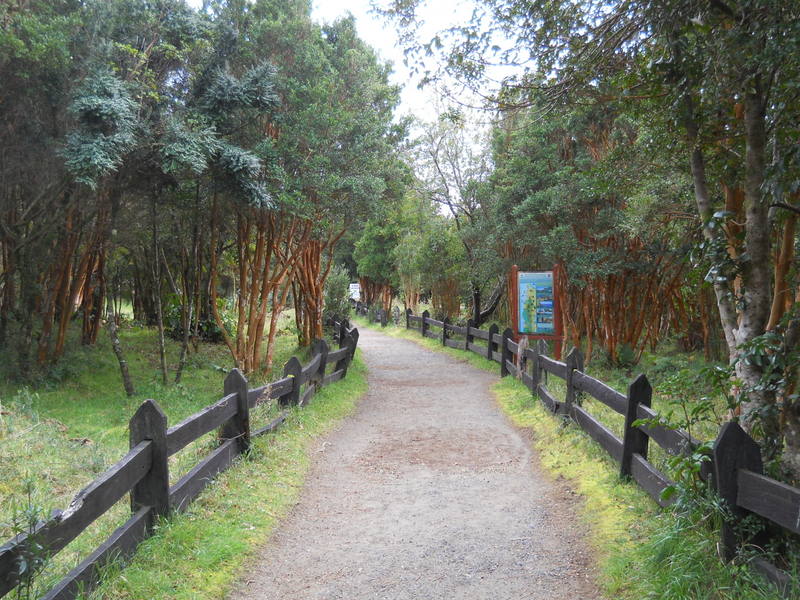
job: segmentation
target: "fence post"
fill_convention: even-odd
[[[300,384],[299,383],[302,370],[302,363],[293,355],[285,365],[283,373],[284,377],[293,376],[292,381],[292,386],[291,390],[279,398],[279,402],[281,406],[292,405],[297,405],[299,401]]]
[[[167,417],[154,400],[147,399],[137,410],[129,422],[129,440],[131,449],[145,440],[149,440],[152,445],[152,456],[150,468],[147,473],[133,488],[130,495],[131,503],[131,508],[134,513],[146,506],[152,507],[148,520],[148,529],[152,529],[156,518],[167,515],[169,511],[169,485],[168,456],[166,435],[167,429]]]
[[[647,378],[644,374],[639,374],[629,386],[628,391],[622,454],[620,473],[621,478],[630,478],[632,474],[632,461],[634,453],[640,454],[642,458],[647,459],[649,437],[641,430],[631,425],[637,420],[637,410],[639,405],[651,406],[652,389]]]
[[[465,350],[469,350],[470,345],[474,343],[474,337],[471,333],[471,331],[474,327],[474,322],[471,318],[467,320],[466,328],[465,341]]]
[[[506,362],[511,360],[512,354],[508,345],[509,340],[513,339],[513,332],[510,328],[506,328],[503,332],[500,353],[501,351],[501,361],[500,376],[504,377],[510,374]]]
[[[342,378],[346,375],[347,369],[349,365],[350,359],[352,352],[352,347],[353,341],[351,336],[347,335],[344,340],[340,341],[340,348],[348,347],[348,351],[343,357],[338,360],[335,366],[335,371],[343,370]]]
[[[446,339],[448,338],[447,333],[447,327],[450,323],[450,321],[448,317],[444,317],[443,320],[442,330],[441,335],[441,342],[444,347],[446,344]]]
[[[566,389],[564,409],[564,414],[571,415],[571,408],[576,399],[576,394],[573,381],[574,375],[574,371],[583,371],[583,356],[578,348],[573,347],[565,359],[566,369]]]
[[[224,381],[224,395],[237,394],[236,402],[237,410],[236,414],[223,425],[220,431],[220,439],[236,439],[239,452],[246,452],[250,446],[250,433],[248,391],[248,382],[239,369],[231,369]]]
[[[381,308],[380,313],[381,327],[386,327],[388,323],[388,314],[386,310]]]
[[[422,318],[421,331],[422,337],[426,337],[426,334],[430,326],[427,321],[430,315],[428,310],[425,310],[422,314]]]
[[[534,395],[538,393],[537,389],[539,384],[540,376],[539,353],[540,345],[538,339],[530,349],[532,356],[532,387]]]
[[[359,333],[358,329],[353,329],[348,336],[348,342],[347,342],[349,350],[345,358],[343,378],[346,374],[350,364],[354,358],[355,353],[358,343],[359,337]]]
[[[412,309],[411,308],[407,308],[405,312],[405,317],[406,329],[410,329],[410,317],[413,313]]]
[[[316,384],[318,389],[323,388],[325,373],[327,366],[327,358],[329,351],[328,343],[323,339],[317,339],[312,346],[312,357],[318,354],[321,356],[320,363],[317,373],[313,378],[313,380]]]
[[[523,373],[527,373],[528,369],[528,352],[529,344],[527,336],[520,336],[517,343],[518,349],[516,364],[518,370],[517,376],[522,382],[523,378]]]
[[[540,339],[537,344],[537,352],[540,357],[542,355],[547,356],[548,350],[548,346],[546,340]],[[540,380],[543,379],[546,386],[548,379],[548,373],[541,368],[541,361],[537,360],[537,367],[539,376],[539,380],[537,385],[542,382]]]
[[[760,474],[764,471],[759,446],[737,423],[729,422],[724,424],[713,446],[714,475],[713,482],[719,495],[726,503],[733,517],[732,521],[723,523],[721,531],[721,544],[724,560],[729,561],[735,557],[741,542],[733,525],[747,515],[748,511],[737,506],[738,484],[737,469],[746,469]]]
[[[495,344],[493,340],[495,334],[497,334],[499,330],[498,326],[495,324],[493,324],[489,327],[488,332],[489,336],[487,348],[487,358],[492,361],[493,357],[493,352]]]

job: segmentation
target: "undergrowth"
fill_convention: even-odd
[[[599,570],[599,582],[607,598],[621,599],[698,600],[777,600],[782,597],[778,591],[755,573],[745,561],[735,564],[725,564],[718,558],[719,529],[692,510],[661,510],[646,493],[633,483],[623,482],[619,477],[619,466],[575,424],[563,420],[546,411],[522,382],[513,377],[506,377],[495,383],[494,390],[499,404],[516,426],[532,429],[535,448],[542,465],[553,477],[566,479],[583,500],[580,517],[588,529],[588,542],[592,547]],[[445,353],[482,369],[499,375],[499,365],[471,352],[444,347],[437,340],[421,337],[418,331],[397,327],[382,328],[358,318],[359,325],[379,329],[392,336],[407,339],[433,350]],[[621,417],[598,402],[592,402],[589,410],[619,434],[622,426]],[[593,375],[622,391],[630,380],[629,372],[609,373],[609,369],[596,369]],[[558,397],[564,398],[564,384],[557,378],[551,377],[547,387]],[[655,385],[654,408],[669,409],[670,399],[659,395]],[[664,367],[663,376],[670,377],[681,371]],[[795,576],[794,597],[800,597],[800,584]],[[693,374],[699,371],[692,365],[685,365],[685,369]],[[665,379],[659,376],[655,379],[657,384]]]
[[[16,386],[8,379],[0,380],[0,544],[30,527],[25,515],[36,514],[36,520],[49,516],[54,509],[65,509],[75,494],[128,451],[128,420],[146,397],[155,399],[167,415],[169,424],[174,424],[222,397],[224,376],[232,364],[225,346],[202,343],[190,357],[181,384],[161,385],[155,330],[126,324],[120,334],[137,390],[135,398],[125,396],[119,376],[119,368],[106,337],[101,337],[96,347],[75,347],[63,361],[34,387]],[[44,568],[24,597],[38,597],[123,523],[129,516],[128,502],[124,498],[51,560],[43,560]],[[304,361],[304,354],[298,353],[289,315],[282,315],[282,327],[277,337],[273,371],[250,378],[252,386],[280,378],[284,362],[295,353]],[[170,473],[173,484],[216,444],[213,431],[170,458]],[[252,411],[256,428],[275,413],[274,406]],[[167,341],[168,359],[173,376],[179,353],[179,344]]]

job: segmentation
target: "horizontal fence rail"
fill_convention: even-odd
[[[682,430],[665,427],[659,421],[659,415],[650,406],[652,390],[646,376],[640,375],[632,381],[626,394],[583,372],[583,356],[574,348],[563,363],[547,356],[547,344],[542,340],[531,342],[531,347],[514,341],[512,331],[508,329],[501,333],[495,324],[484,330],[474,327],[471,320],[464,326],[451,325],[447,319],[433,320],[427,311],[415,316],[409,308],[405,316],[405,328],[418,331],[425,337],[441,340],[442,345],[472,352],[500,364],[500,376],[516,375],[548,411],[574,421],[620,465],[620,475],[635,482],[663,508],[675,501],[663,492],[674,483],[648,460],[648,448],[651,440],[671,456],[688,455],[702,443]],[[736,423],[728,423],[720,430],[710,460],[704,464],[699,477],[710,481],[732,510],[735,521],[753,513],[795,534],[800,534],[800,489],[764,476],[759,446]],[[624,434],[622,440],[579,404],[581,393],[590,396],[625,418]],[[729,560],[735,557],[745,541],[737,537],[735,523],[725,523],[721,532],[723,557]],[[760,572],[785,592],[789,588],[790,576],[762,558],[752,562]],[[547,387],[547,376],[559,377],[567,384],[564,400],[557,398]]]
[[[247,380],[238,369],[233,369],[225,378],[223,398],[168,429],[166,416],[155,401],[146,399],[129,422],[131,450],[125,456],[77,494],[67,509],[38,524],[27,534],[21,534],[0,546],[0,598],[15,589],[29,573],[28,566],[33,556],[53,557],[125,496],[130,494],[132,514],[130,518],[43,597],[47,600],[70,600],[96,586],[101,570],[109,561],[130,556],[141,541],[151,535],[156,518],[175,512],[183,512],[216,475],[227,469],[241,453],[248,450],[251,438],[276,431],[289,415],[285,410],[267,425],[254,431],[250,430],[249,409],[269,400],[278,400],[280,406],[305,405],[320,388],[344,377],[356,351],[359,333],[345,321],[332,323],[339,348],[331,352],[323,339],[314,343],[310,362],[305,367],[293,356],[284,369],[285,377],[261,387],[249,389]],[[219,445],[170,487],[168,458],[203,436],[219,430]]]

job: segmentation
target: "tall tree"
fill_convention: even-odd
[[[500,108],[534,105],[542,100],[549,111],[573,102],[647,102],[652,109],[672,117],[668,131],[676,148],[681,148],[692,177],[697,215],[700,219],[722,328],[739,385],[745,426],[763,438],[770,458],[785,443],[784,464],[800,478],[800,409],[793,393],[798,375],[795,365],[780,367],[780,385],[764,385],[773,364],[761,341],[771,325],[782,339],[783,355],[792,347],[800,327],[794,316],[797,280],[787,281],[786,265],[794,239],[793,218],[771,218],[771,205],[794,208],[796,199],[786,194],[796,188],[795,151],[799,104],[797,87],[800,65],[797,54],[785,51],[800,40],[800,4],[778,0],[740,0],[705,2],[690,0],[629,1],[576,4],[567,0],[538,4],[523,0],[487,0],[471,25],[457,31],[447,49],[446,69],[466,81],[477,82],[485,72],[489,55],[518,66],[518,72],[494,98]],[[416,2],[393,2],[391,11],[407,22],[413,22]],[[512,42],[504,49],[496,47],[498,29]],[[439,37],[427,47],[446,46]],[[788,315],[780,327],[781,314]]]
[[[451,110],[440,115],[438,122],[425,124],[415,152],[415,163],[422,188],[421,192],[427,195],[450,215],[463,246],[468,266],[472,319],[478,327],[491,316],[498,304],[505,286],[504,279],[500,273],[502,263],[498,248],[487,234],[486,226],[492,215],[491,198],[487,185],[492,168],[489,143],[479,125],[470,121],[461,113]],[[488,294],[490,299],[485,307],[482,301]]]

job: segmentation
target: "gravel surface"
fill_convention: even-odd
[[[570,490],[542,475],[526,433],[513,427],[495,404],[489,387],[498,377],[412,343],[363,328],[358,342],[369,369],[369,391],[354,415],[318,445],[314,464],[299,502],[240,581],[230,600],[276,599],[588,599],[601,598],[594,582],[593,561],[573,512],[575,501]]]

